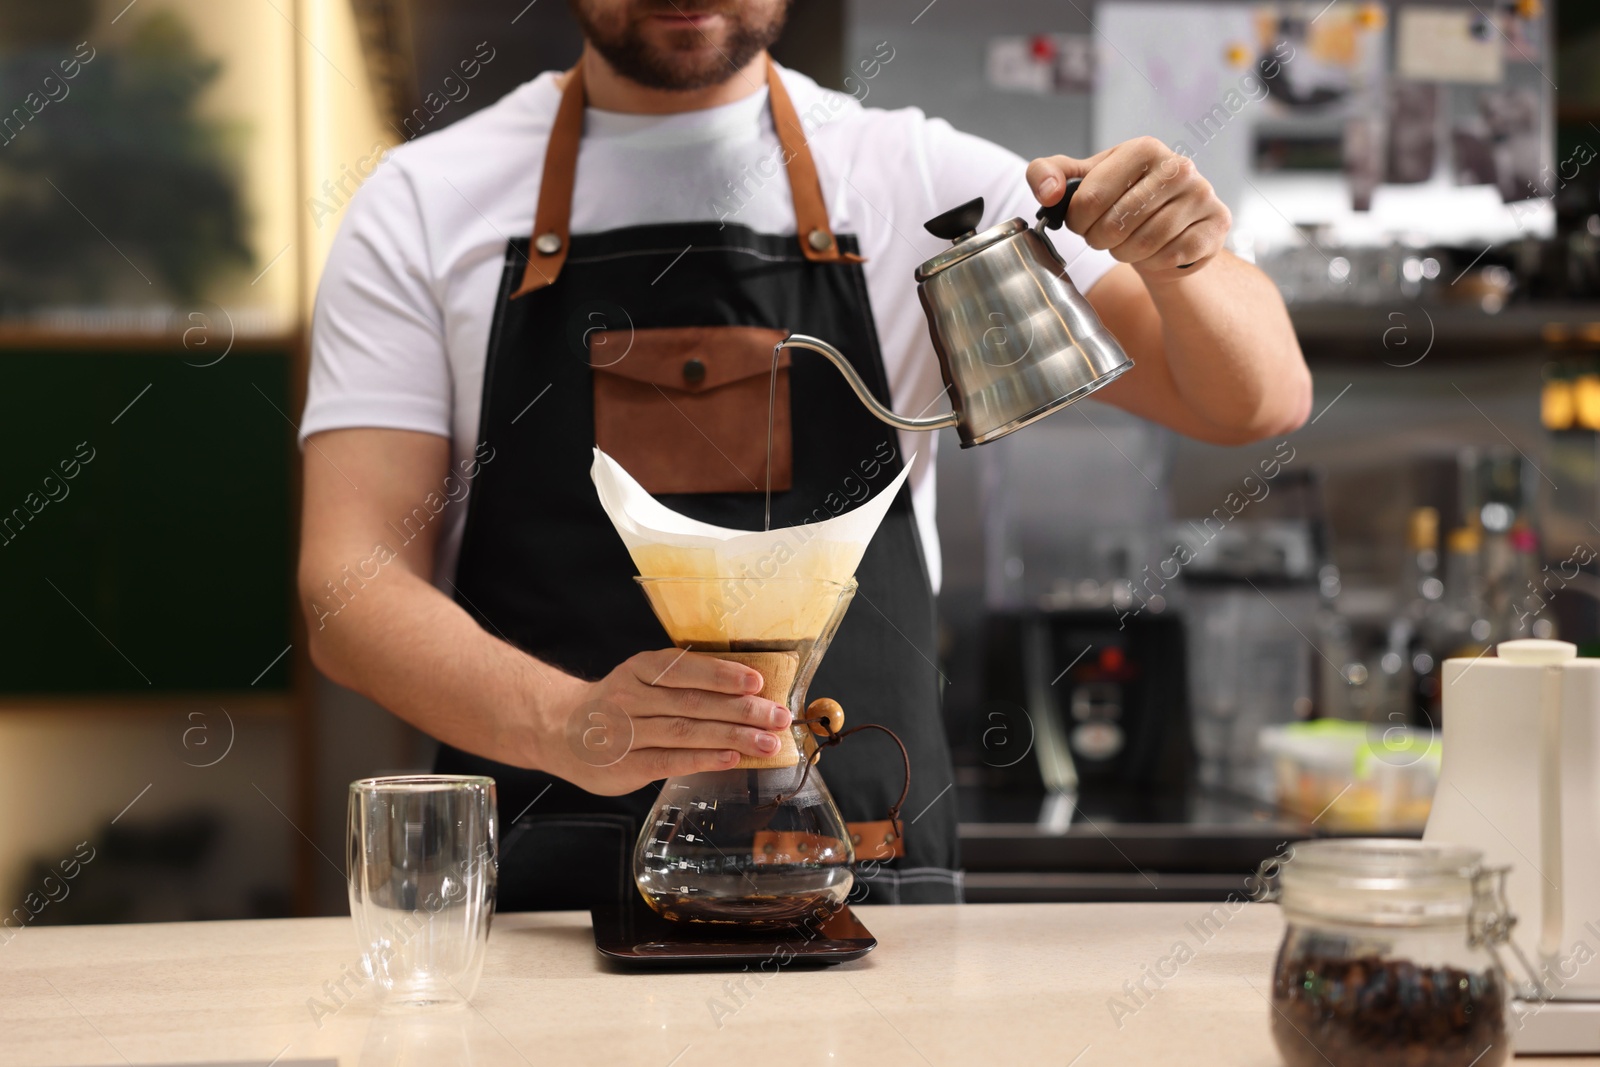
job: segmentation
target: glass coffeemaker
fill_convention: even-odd
[[[838,734],[844,716],[836,703],[820,699],[807,711],[807,689],[854,593],[856,583],[807,578],[724,578],[642,577],[637,579],[675,646],[751,666],[764,676],[762,696],[794,710],[796,721],[780,735],[781,749],[770,757],[744,757],[733,769],[675,777],[666,781],[642,829],[634,854],[634,878],[643,897],[656,912],[671,920],[763,926],[791,925],[809,918],[823,920],[844,903],[853,883],[854,851],[849,831],[816,766],[821,751],[816,739]]]

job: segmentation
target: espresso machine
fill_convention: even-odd
[[[981,628],[969,639],[980,651],[982,704],[958,709],[966,757],[983,781],[982,820],[1022,818],[1027,797],[1042,797],[1038,825],[1059,830],[1073,822],[1075,803],[1091,818],[1175,819],[1192,782],[1187,583],[1160,564],[1171,550],[1169,502],[1165,488],[1171,448],[1170,432],[1110,407],[1050,421],[984,451],[980,461],[984,556]]]

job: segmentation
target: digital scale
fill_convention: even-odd
[[[596,946],[604,957],[630,969],[737,969],[770,960],[779,968],[813,968],[858,960],[876,947],[877,941],[846,904],[821,923],[785,927],[743,928],[731,923],[687,923],[670,921],[657,914],[635,893],[627,905],[604,905],[590,910]]]

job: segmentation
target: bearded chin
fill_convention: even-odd
[[[571,0],[570,5],[587,40],[617,73],[647,88],[674,91],[690,91],[717,85],[732,77],[781,36],[788,3],[777,5],[770,13],[752,13],[744,3],[733,4],[723,17],[730,27],[722,42],[713,45],[697,28],[689,27],[670,33],[665,45],[654,45],[630,20],[618,25],[601,25],[589,17],[582,0]]]

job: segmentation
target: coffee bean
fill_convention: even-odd
[[[1496,971],[1470,972],[1447,966],[1433,967],[1371,955],[1349,958],[1295,949],[1292,938],[1278,958],[1273,980],[1271,1025],[1273,1036],[1287,1067],[1477,1067],[1499,1067],[1510,1057],[1505,989]]]

